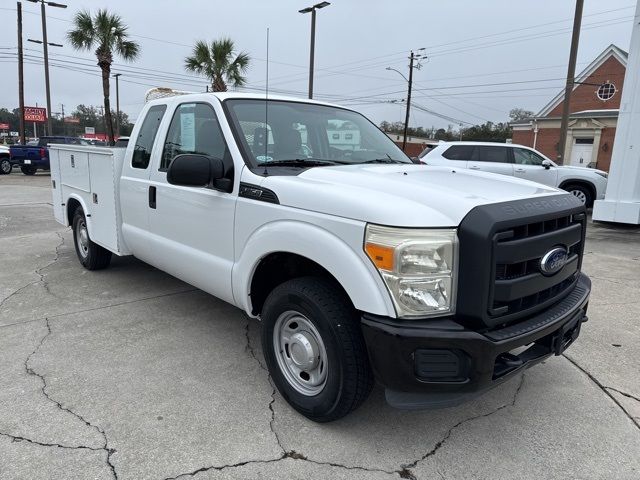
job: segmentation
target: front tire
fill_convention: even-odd
[[[594,200],[593,195],[590,189],[584,185],[578,184],[572,184],[564,187],[564,190],[572,194],[578,198],[587,207],[592,207]]]
[[[12,170],[12,165],[9,158],[5,157],[1,158],[0,159],[0,174],[10,174]]]
[[[366,400],[373,386],[373,377],[369,364],[357,313],[342,290],[330,280],[317,277],[303,277],[290,280],[276,287],[266,299],[262,314],[262,344],[266,362],[274,383],[286,401],[301,414],[316,422],[328,422],[339,419],[354,410]]]
[[[37,171],[37,167],[31,166],[22,166],[20,167],[23,174],[31,176],[34,175]]]
[[[96,270],[103,269],[109,266],[111,259],[112,253],[94,242],[90,239],[86,222],[86,218],[82,208],[78,207],[75,212],[72,225],[73,229],[74,242],[77,255],[80,262],[87,270]]]

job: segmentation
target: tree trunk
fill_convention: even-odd
[[[214,79],[212,87],[214,92],[226,92],[227,90],[227,86],[222,77],[220,76],[215,76]]]
[[[112,65],[108,62],[98,62],[102,70],[102,78],[104,101],[104,117],[106,125],[106,131],[108,138],[108,145],[112,146],[115,144],[114,131],[110,106],[110,67]]]

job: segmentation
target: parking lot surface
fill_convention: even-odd
[[[110,269],[89,273],[76,260],[71,231],[53,221],[48,174],[30,177],[15,173],[0,178],[0,479],[239,479],[284,478],[387,479],[398,478],[499,479],[528,478],[640,479],[640,228],[590,224],[583,269],[594,281],[588,320],[575,344],[563,356],[554,357],[474,401],[455,408],[430,411],[398,411],[386,406],[382,389],[377,387],[365,405],[346,418],[330,424],[314,424],[292,410],[271,386],[260,348],[260,324],[235,308],[133,258],[114,258]]]

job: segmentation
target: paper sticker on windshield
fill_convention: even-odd
[[[195,112],[189,113],[180,113],[181,133],[181,150],[189,152],[195,152]]]
[[[260,155],[256,157],[256,160],[260,162],[266,162],[274,160],[272,159],[274,158],[270,156]]]

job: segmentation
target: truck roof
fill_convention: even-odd
[[[182,100],[188,100],[191,98],[202,100],[205,96],[212,96],[217,98],[221,101],[229,99],[250,99],[265,100],[265,93],[226,92],[200,92],[202,93],[180,92],[176,91],[173,95],[169,95],[151,100],[146,103],[153,105],[167,103],[178,97]],[[292,101],[308,103],[344,108],[332,103],[324,102],[311,99],[282,95],[268,93],[268,100]]]

